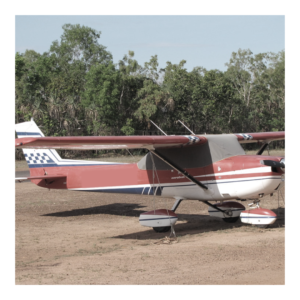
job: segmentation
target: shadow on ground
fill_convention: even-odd
[[[193,235],[216,231],[225,230],[247,226],[248,228],[254,227],[253,225],[245,224],[239,220],[234,223],[225,223],[222,219],[201,214],[178,214],[178,221],[183,221],[186,223],[177,223],[174,228],[177,236]],[[138,204],[133,204],[115,203],[113,204],[104,205],[88,208],[71,210],[52,213],[42,215],[42,216],[55,217],[69,217],[89,215],[106,214],[121,216],[134,217],[138,218],[141,213],[145,212],[145,206]],[[170,232],[164,233],[157,233],[151,228],[145,231],[142,231],[144,227],[141,226],[141,231],[128,234],[115,236],[113,238],[146,240],[151,239],[156,239],[169,236]],[[273,224],[268,226],[267,229],[276,228],[285,226],[285,208],[280,208],[271,210],[276,213],[278,217],[277,221]]]
[[[285,209],[280,207],[279,214],[277,209],[273,210],[278,216],[278,218],[274,224],[270,225],[266,228],[259,228],[253,225],[243,223],[239,220],[234,223],[225,223],[222,219],[199,214],[200,215],[194,215],[178,214],[179,221],[186,221],[186,223],[180,224],[177,223],[174,227],[175,232],[177,237],[182,237],[190,235],[197,235],[212,232],[218,231],[226,233],[226,231],[237,228],[245,227],[245,230],[252,230],[267,231],[272,228],[285,227]],[[123,235],[119,235],[112,238],[130,239],[141,240],[156,240],[170,235],[170,232],[164,233],[157,233],[151,228],[146,231],[141,231]]]
[[[146,211],[144,210],[140,210],[147,206],[145,206],[137,204],[135,204],[113,203],[113,204],[91,207],[90,208],[76,209],[65,211],[46,214],[45,214],[41,216],[62,217],[70,217],[87,215],[108,214],[112,215],[121,216],[138,217],[142,213]]]

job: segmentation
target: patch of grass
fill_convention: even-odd
[[[263,155],[269,155],[270,153],[270,156],[285,156],[285,149],[279,149],[269,150],[269,154],[267,148],[263,153]],[[246,149],[245,153],[248,155],[254,155],[256,154],[258,150],[254,150],[248,151]]]
[[[26,160],[24,160],[19,161],[19,160],[17,161],[16,159],[15,164],[15,169],[16,171],[23,170],[29,170],[28,164],[27,164]]]

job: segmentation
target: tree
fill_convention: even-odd
[[[79,121],[84,115],[80,108],[82,96],[86,88],[86,76],[94,65],[102,64],[106,66],[112,63],[112,57],[110,53],[106,51],[106,48],[98,43],[101,32],[84,26],[67,24],[62,27],[64,31],[61,37],[60,41],[54,41],[50,48],[50,56],[54,58],[58,71],[51,81],[51,95],[49,99],[50,116],[54,112],[60,112],[59,117],[59,124],[60,128],[66,130],[66,134],[71,134],[75,128],[79,126]]]
[[[134,116],[142,122],[144,129],[150,128],[150,118],[158,119],[163,118],[162,116],[165,111],[165,103],[167,99],[168,95],[163,91],[161,87],[157,82],[159,78],[158,64],[158,60],[157,55],[151,57],[150,61],[145,63],[142,71],[144,76],[143,85],[138,91],[138,100],[139,106],[137,110],[135,111]]]
[[[104,124],[111,128],[119,126],[119,118],[118,114],[119,110],[120,78],[120,74],[116,70],[112,62],[107,65],[101,64],[97,64],[91,67],[90,71],[86,74],[86,82],[85,89],[82,100],[82,104],[85,108],[89,131],[95,135],[100,134],[100,124],[105,127]]]

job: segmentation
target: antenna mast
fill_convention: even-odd
[[[184,123],[179,120],[177,121],[180,122],[187,130],[191,132],[192,135],[194,135],[196,134],[192,132]]]
[[[149,119],[151,123],[155,125],[163,134],[167,136],[167,134],[159,127],[151,120]]]

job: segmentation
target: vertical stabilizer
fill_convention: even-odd
[[[56,166],[61,159],[59,155],[56,150],[51,149],[22,149],[26,160],[28,164],[29,168],[39,168],[47,166]],[[15,128],[18,138],[31,137],[44,137],[44,135],[34,121],[31,118],[31,121],[17,124],[16,123]]]

